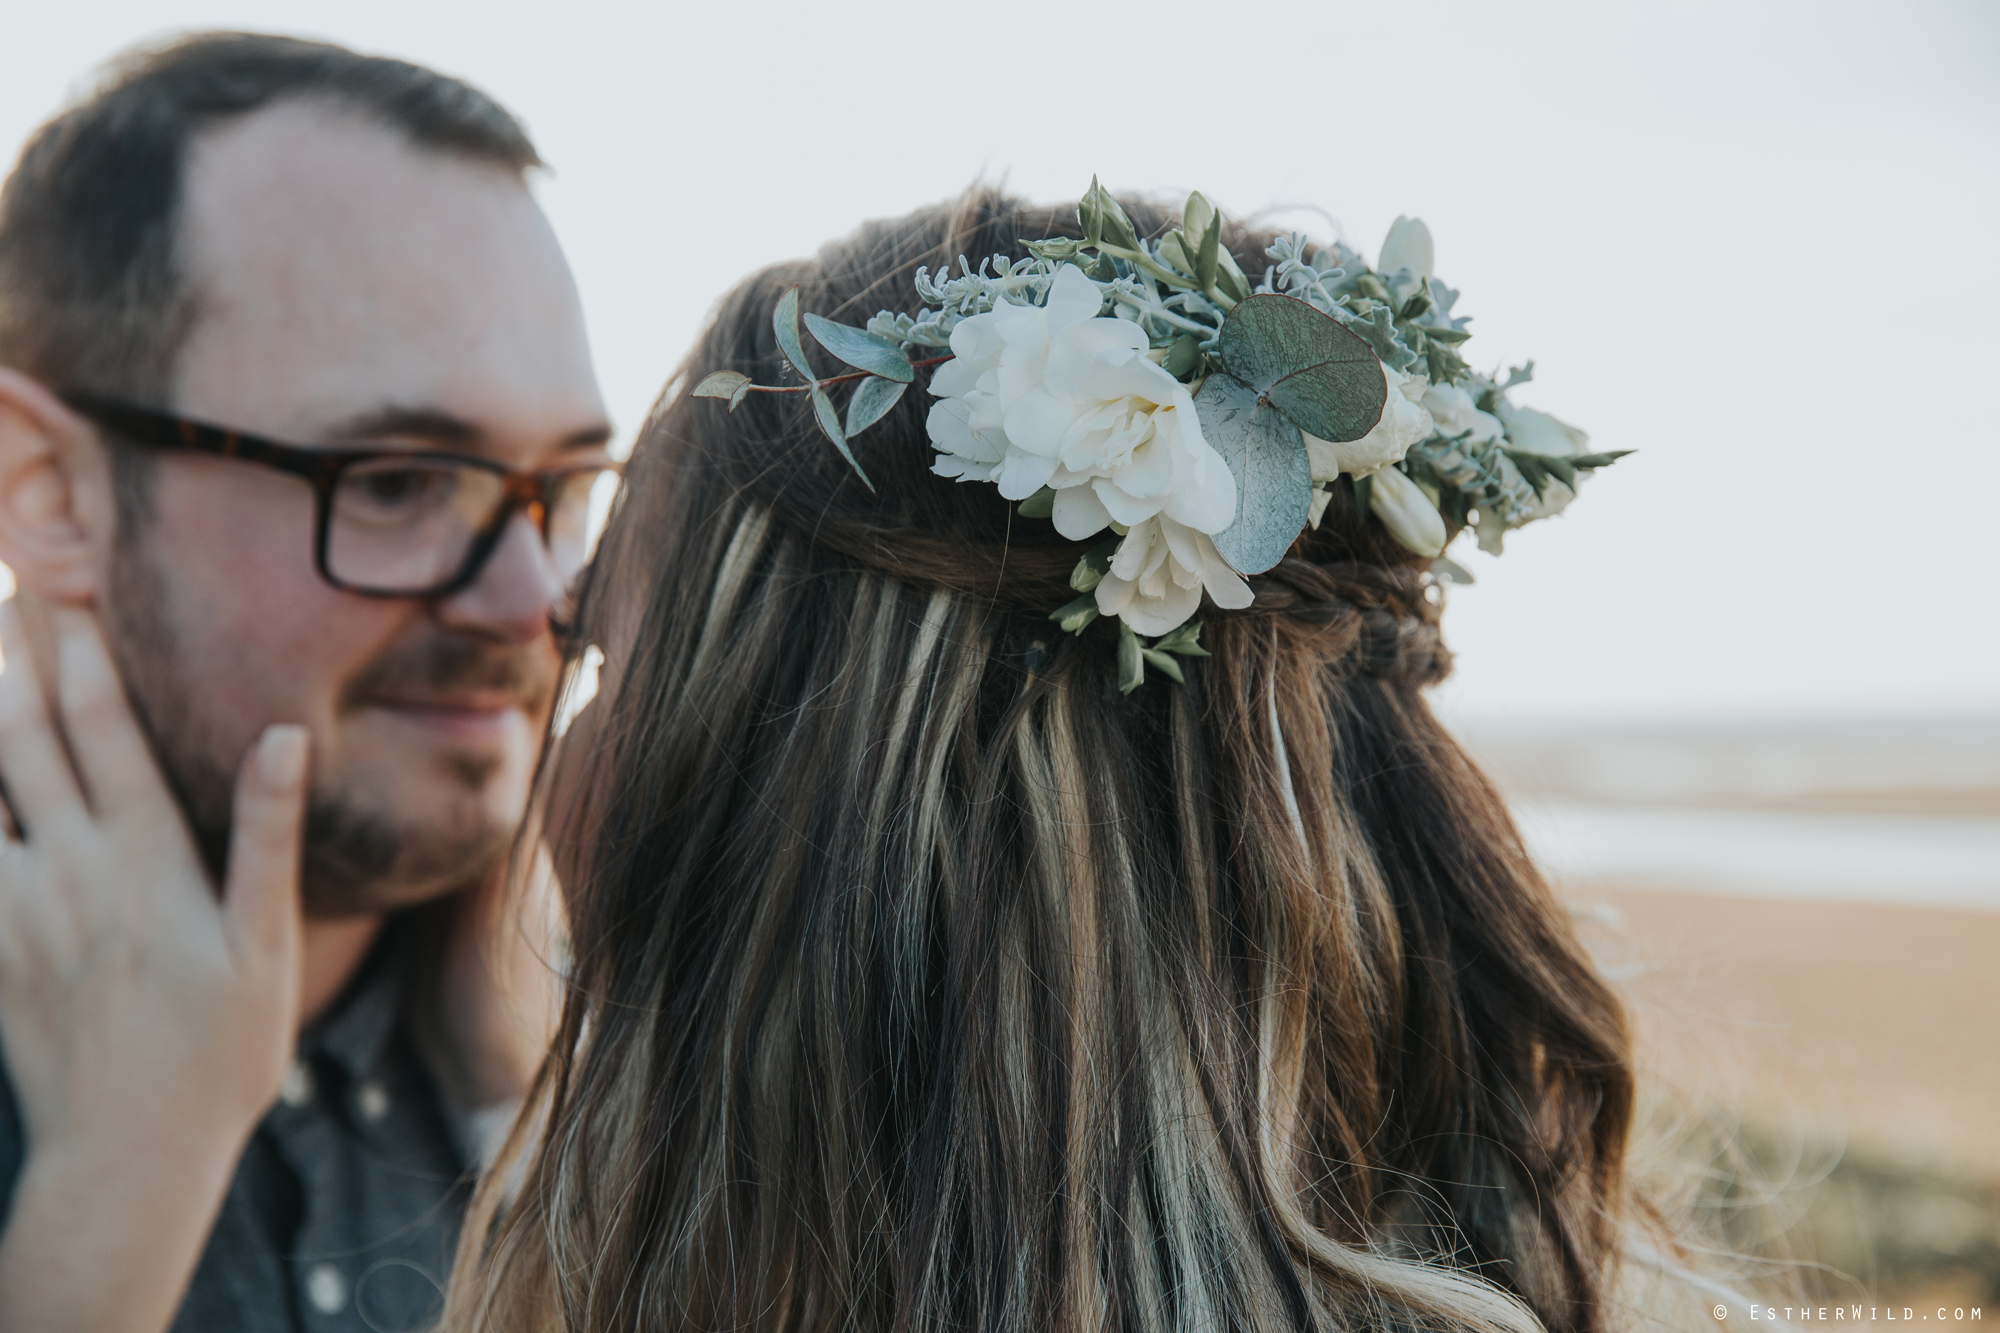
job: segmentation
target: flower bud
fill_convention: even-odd
[[[1417,554],[1434,558],[1441,555],[1447,540],[1444,521],[1436,506],[1416,483],[1396,467],[1386,467],[1372,474],[1370,509],[1400,544]]]
[[[1434,244],[1428,228],[1420,219],[1399,216],[1392,225],[1383,243],[1376,268],[1379,273],[1391,274],[1407,266],[1421,278],[1429,279],[1434,273]]]

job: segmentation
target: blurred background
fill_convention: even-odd
[[[1504,559],[1454,549],[1478,583],[1455,591],[1447,627],[1460,667],[1437,701],[1515,800],[1524,831],[1635,1004],[1664,1160],[1696,1168],[1698,1201],[1743,1251],[1816,1261],[1770,1271],[1820,1294],[2000,1302],[2000,605],[1991,567],[2000,424],[1987,400],[2000,347],[2000,6],[1989,0],[1750,2],[1351,5],[1320,3],[1009,6],[425,3],[421,0],[89,0],[10,9],[0,144],[13,148],[118,49],[195,27],[245,27],[315,36],[423,62],[477,82],[521,114],[554,168],[537,186],[578,275],[609,403],[628,439],[718,295],[749,270],[987,177],[1042,201],[1073,201],[1096,173],[1115,191],[1204,192],[1218,204],[1374,250],[1398,213],[1424,217],[1476,335],[1464,351],[1482,368],[1535,359],[1535,382],[1513,397],[1585,428],[1596,448],[1640,451],[1596,478],[1570,513],[1510,538]]]

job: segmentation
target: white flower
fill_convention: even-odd
[[[1389,390],[1383,413],[1376,426],[1364,437],[1350,442],[1329,442],[1302,431],[1309,455],[1313,483],[1328,482],[1343,472],[1361,476],[1402,460],[1410,446],[1428,437],[1435,429],[1431,413],[1422,404],[1427,392],[1425,377],[1406,375],[1382,363],[1381,368]]]
[[[1046,484],[1047,462],[1039,455],[1011,448],[1005,429],[1006,408],[1043,380],[1052,339],[1074,324],[1095,318],[1102,303],[1098,288],[1070,265],[1059,272],[1044,307],[1001,304],[988,313],[959,321],[950,339],[954,358],[937,369],[929,391],[939,397],[926,422],[932,443],[940,452],[932,467],[938,475],[998,483],[1004,497],[1020,501]]]
[[[1382,274],[1392,274],[1400,268],[1408,267],[1421,278],[1429,279],[1434,273],[1434,245],[1430,232],[1421,219],[1399,216],[1392,225],[1384,240],[1376,268]]]
[[[1484,443],[1500,438],[1504,432],[1503,424],[1498,417],[1478,409],[1471,393],[1458,385],[1446,383],[1427,387],[1421,401],[1434,420],[1437,431],[1447,437],[1458,438],[1470,434],[1470,442]]]
[[[1054,488],[1053,521],[1063,535],[1081,541],[1115,524],[1126,537],[1097,596],[1104,614],[1122,615],[1138,633],[1165,634],[1191,615],[1205,585],[1221,605],[1248,605],[1248,587],[1222,562],[1209,537],[1233,522],[1237,497],[1234,476],[1205,439],[1188,389],[1148,357],[1148,335],[1131,320],[1096,317],[1102,301],[1097,286],[1072,265],[1058,270],[1044,307],[1004,306],[958,323],[951,338],[956,359],[940,368],[930,390],[941,398],[929,415],[929,432],[939,455],[932,468],[940,475],[995,482],[1008,500],[1024,499],[1046,486]],[[1161,624],[1166,608],[1184,606],[1175,621]]]
[[[1210,536],[1161,515],[1129,529],[1112,560],[1110,570],[1095,588],[1100,613],[1122,619],[1136,633],[1149,636],[1164,635],[1186,622],[1197,611],[1204,586],[1217,607],[1239,609],[1251,605],[1253,595],[1247,584],[1221,557]]]
[[[1441,554],[1446,544],[1446,530],[1442,516],[1428,495],[1408,476],[1393,466],[1374,473],[1370,493],[1370,509],[1400,543],[1417,554],[1434,558]]]
[[[1588,453],[1588,433],[1535,409],[1515,408],[1503,400],[1498,405],[1509,442],[1515,448],[1551,457],[1569,457]]]

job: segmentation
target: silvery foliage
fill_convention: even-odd
[[[926,308],[915,315],[882,310],[867,322],[865,331],[901,346],[906,351],[948,349],[952,330],[964,319],[990,312],[997,304],[1043,306],[1056,271],[1069,261],[1072,245],[1062,243],[1030,245],[1043,253],[1017,261],[996,253],[974,269],[963,255],[958,258],[960,276],[948,277],[948,268],[933,278],[927,266],[918,269],[914,285]],[[1182,333],[1195,332],[1204,342],[1204,350],[1211,348],[1225,312],[1195,292],[1162,292],[1160,285],[1126,261],[1106,258],[1085,271],[1103,294],[1108,313],[1140,324],[1157,344],[1167,342]],[[1147,245],[1147,253],[1157,259],[1157,246]]]
[[[1272,262],[1259,289],[1302,299],[1338,319],[1366,339],[1385,363],[1400,372],[1425,374],[1432,383],[1451,383],[1465,389],[1482,411],[1492,413],[1510,388],[1531,379],[1532,365],[1514,368],[1503,382],[1471,369],[1453,349],[1468,336],[1470,317],[1451,314],[1460,294],[1435,277],[1426,280],[1406,267],[1385,275],[1374,271],[1342,242],[1309,252],[1306,238],[1296,233],[1278,238],[1265,252]],[[1468,436],[1449,437],[1439,433],[1411,447],[1401,469],[1441,493],[1438,497],[1460,523],[1469,507],[1490,513],[1511,530],[1539,515],[1541,494],[1505,452],[1506,440],[1475,441]]]

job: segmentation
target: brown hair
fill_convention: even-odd
[[[573,984],[560,1034],[503,1169],[475,1203],[447,1323],[463,1330],[1401,1328],[1603,1330],[1622,1228],[1639,1219],[1621,1172],[1633,1096],[1624,1018],[1526,854],[1498,794],[1429,711],[1422,692],[1449,669],[1426,569],[1356,508],[1347,484],[1241,613],[1202,612],[1207,658],[1125,696],[1116,689],[1112,626],[1067,637],[1049,622],[1081,548],[979,486],[933,476],[919,390],[855,445],[878,493],[861,486],[792,396],[752,395],[735,414],[670,387],[645,429],[581,613],[609,660],[587,747],[564,756],[582,795],[555,833],[573,914]],[[727,296],[674,384],[725,367],[777,382],[772,306],[796,282],[806,308],[859,324],[879,306],[909,307],[913,269],[1074,230],[1063,217],[982,189],[752,277]],[[1227,240],[1248,269],[1268,239],[1241,231]],[[1166,217],[1131,201],[1142,230]]]
[[[90,97],[48,121],[30,138],[0,192],[0,362],[62,389],[87,389],[169,407],[175,359],[197,311],[177,256],[180,201],[188,148],[201,133],[278,101],[318,97],[370,118],[420,146],[523,173],[541,161],[518,120],[485,94],[458,80],[406,62],[360,54],[323,42],[241,32],[209,32],[130,53],[112,64]],[[133,502],[146,454],[114,448],[122,502]]]

